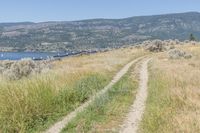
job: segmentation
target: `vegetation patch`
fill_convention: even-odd
[[[178,59],[183,58],[187,59],[192,58],[192,54],[190,53],[188,53],[184,51],[177,49],[172,49],[174,50],[170,50],[168,53],[168,54],[171,60],[172,59]]]
[[[135,98],[136,90],[137,86],[138,88],[138,83],[133,76],[131,71],[129,71],[129,72],[104,95],[94,101],[94,103],[89,106],[86,110],[79,114],[78,115],[74,120],[72,120],[62,132],[68,132],[72,133],[81,132],[114,132],[119,130],[119,126],[123,121],[123,119],[126,114],[127,113],[130,106],[133,102]]]
[[[22,59],[24,60],[16,61],[8,61],[10,60],[5,61],[1,61],[0,64],[0,74],[1,74],[6,78],[10,80],[18,80],[22,78],[30,76],[32,74],[36,74],[47,71],[51,68],[51,64],[46,61],[37,61],[39,62],[34,61],[31,59]]]
[[[169,120],[166,118],[171,117],[171,109],[173,108],[171,99],[170,98],[168,95],[169,95],[168,87],[168,83],[163,79],[165,77],[162,77],[162,73],[156,72],[152,72],[151,70],[151,76],[150,74],[148,89],[149,89],[148,93],[148,97],[146,105],[146,111],[145,111],[143,120],[141,123],[141,132],[143,133],[147,133],[164,132],[166,130],[162,128],[163,126],[168,124]],[[167,129],[168,131],[170,130],[168,129]]]
[[[66,86],[58,91],[50,84],[51,80],[47,78],[38,79],[32,80],[26,80],[27,84],[21,84],[20,82],[11,84],[4,85],[0,85],[1,90],[0,93],[0,126],[1,132],[33,132],[45,127],[76,108],[90,97],[99,90],[103,88],[107,84],[109,79],[104,76],[97,73],[93,73],[87,75],[79,80],[70,88]]]
[[[167,57],[162,58],[158,57],[158,59],[155,59],[150,69],[149,85],[148,92],[148,97],[146,105],[146,110],[143,119],[141,123],[140,130],[141,133],[154,133],[189,132],[200,132],[200,112],[199,97],[200,93],[199,88],[200,71],[196,66],[200,64],[199,59],[183,60],[185,59],[175,60],[166,60]]]
[[[16,67],[17,71],[16,77],[21,76],[15,80],[7,80],[3,74],[0,74],[0,132],[38,132],[44,130],[57,121],[71,112],[86,101],[99,90],[104,88],[112,78],[116,72],[118,72],[120,68],[130,61],[137,58],[147,54],[143,49],[125,48],[91,55],[86,55],[74,57],[64,58],[60,61],[55,61],[51,63],[54,66],[46,73],[40,73],[34,74],[34,70],[40,66],[35,64],[32,72],[24,76],[26,69],[21,69],[28,65],[22,65],[23,63]],[[14,63],[8,64],[4,62],[0,62],[3,63],[2,69],[0,64],[0,68],[4,73],[4,70],[10,70],[10,66]],[[23,76],[17,75],[22,73]],[[39,63],[38,61],[33,63]],[[9,66],[6,68],[3,66]]]

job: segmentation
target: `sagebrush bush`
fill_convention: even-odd
[[[167,51],[171,49],[173,49],[176,47],[173,45],[178,44],[179,44],[179,41],[177,40],[167,40],[163,41],[159,40],[153,40],[151,41],[145,41],[140,45],[144,46],[145,49],[151,52],[158,52]]]
[[[4,77],[10,80],[16,80],[20,79],[24,77],[28,77],[30,74],[37,73],[41,73],[42,71],[50,68],[50,64],[44,61],[37,62],[30,59],[22,59],[24,60],[16,61],[2,61],[0,64],[0,74],[3,74]]]
[[[183,58],[187,59],[192,58],[192,54],[190,53],[188,53],[179,49],[173,49],[169,51],[168,54],[169,58],[174,59],[178,59]]]

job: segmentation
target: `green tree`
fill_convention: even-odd
[[[192,33],[190,35],[190,41],[196,41],[196,39]]]

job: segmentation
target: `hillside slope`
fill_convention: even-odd
[[[41,51],[60,51],[78,49],[78,50],[83,49],[99,48],[112,47],[116,47],[141,41],[149,39],[176,39],[183,40],[188,39],[189,34],[192,33],[197,37],[200,37],[200,13],[196,12],[190,12],[186,13],[182,13],[150,16],[133,17],[122,19],[97,19],[77,21],[67,22],[53,22],[33,23],[29,22],[17,23],[0,23],[0,46],[2,50],[11,47],[18,50]]]

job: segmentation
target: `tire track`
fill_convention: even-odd
[[[141,66],[140,73],[139,73],[140,75],[139,88],[138,92],[134,101],[134,103],[131,107],[129,114],[128,114],[126,119],[123,125],[122,124],[122,128],[120,132],[121,133],[136,133],[138,129],[140,121],[142,120],[142,117],[145,109],[145,105],[148,93],[147,88],[148,90],[148,62],[152,59],[145,59]]]
[[[44,132],[47,133],[60,133],[65,126],[74,118],[76,117],[78,113],[82,112],[84,110],[97,98],[98,98],[104,94],[116,83],[123,77],[121,76],[124,76],[132,65],[137,62],[143,58],[145,57],[140,57],[132,61],[127,64],[117,73],[109,84],[105,87],[103,87],[105,88],[97,93],[97,94],[90,98],[90,100],[80,106],[72,112],[66,116],[60,121],[56,123]]]

